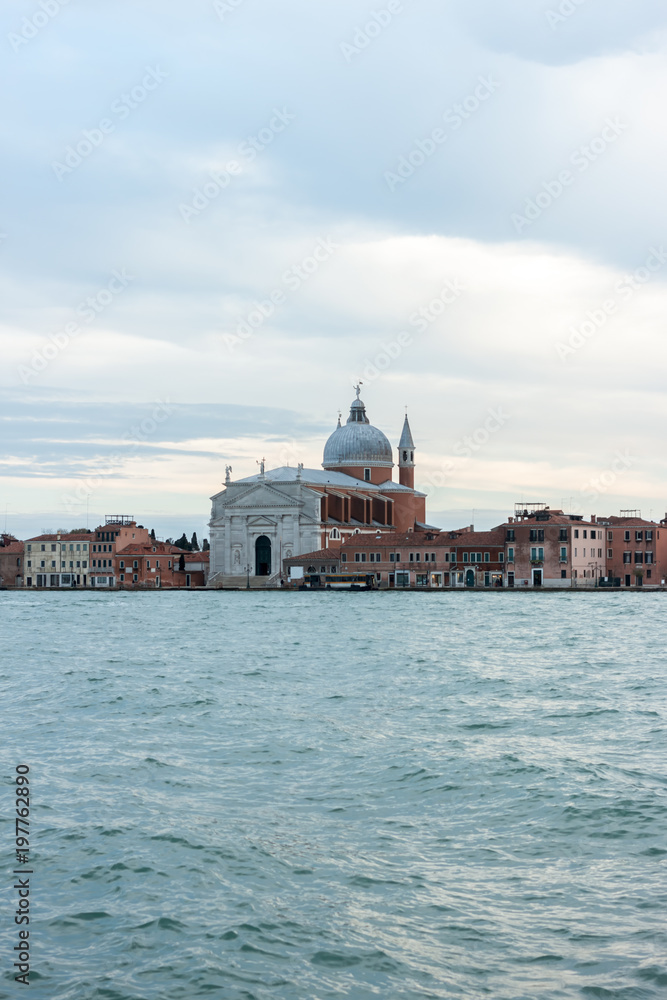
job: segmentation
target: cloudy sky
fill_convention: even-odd
[[[661,518],[667,509],[667,464],[664,452],[667,294],[666,101],[667,10],[661,0],[287,0],[117,0],[111,2],[7,0],[0,11],[4,121],[1,130],[4,198],[0,225],[1,298],[0,519],[19,536],[128,512],[163,535],[205,529],[212,496],[230,463],[237,478],[255,473],[257,459],[317,467],[339,409],[346,413],[358,378],[371,420],[396,442],[407,405],[418,450],[417,482],[429,495],[429,520],[447,527],[497,524],[521,499],[603,514],[630,507]]]

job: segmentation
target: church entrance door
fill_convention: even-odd
[[[269,538],[263,535],[257,538],[255,545],[256,564],[255,573],[258,576],[269,576],[271,572],[271,542]]]

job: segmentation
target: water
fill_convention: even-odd
[[[191,1000],[303,1000],[438,998],[649,1000],[666,995],[667,980],[665,595],[638,594],[4,593],[0,594],[3,653],[0,669],[6,782],[21,761],[31,765],[33,828],[32,1000]],[[17,996],[11,961],[14,890],[3,891],[1,998]],[[4,858],[12,857],[13,820],[5,787],[0,838]]]

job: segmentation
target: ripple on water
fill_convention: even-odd
[[[207,996],[236,1000],[409,1000],[486,997],[496,1000],[662,1000],[667,987],[664,862],[667,856],[667,699],[663,679],[664,595],[492,595],[370,594],[337,601],[328,595],[216,593],[188,603],[186,628],[182,595],[2,594],[4,730],[8,753],[32,766],[36,841],[36,996],[56,1000],[183,1000]]]

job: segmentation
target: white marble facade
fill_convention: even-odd
[[[245,577],[249,571],[250,575],[280,576],[283,558],[319,549],[321,544],[320,493],[311,489],[302,480],[302,468],[276,470],[280,478],[272,479],[270,473],[235,482],[227,478],[225,490],[213,496],[210,526],[211,559],[209,584],[214,586],[224,577],[234,576]],[[267,539],[270,547],[267,563]]]

